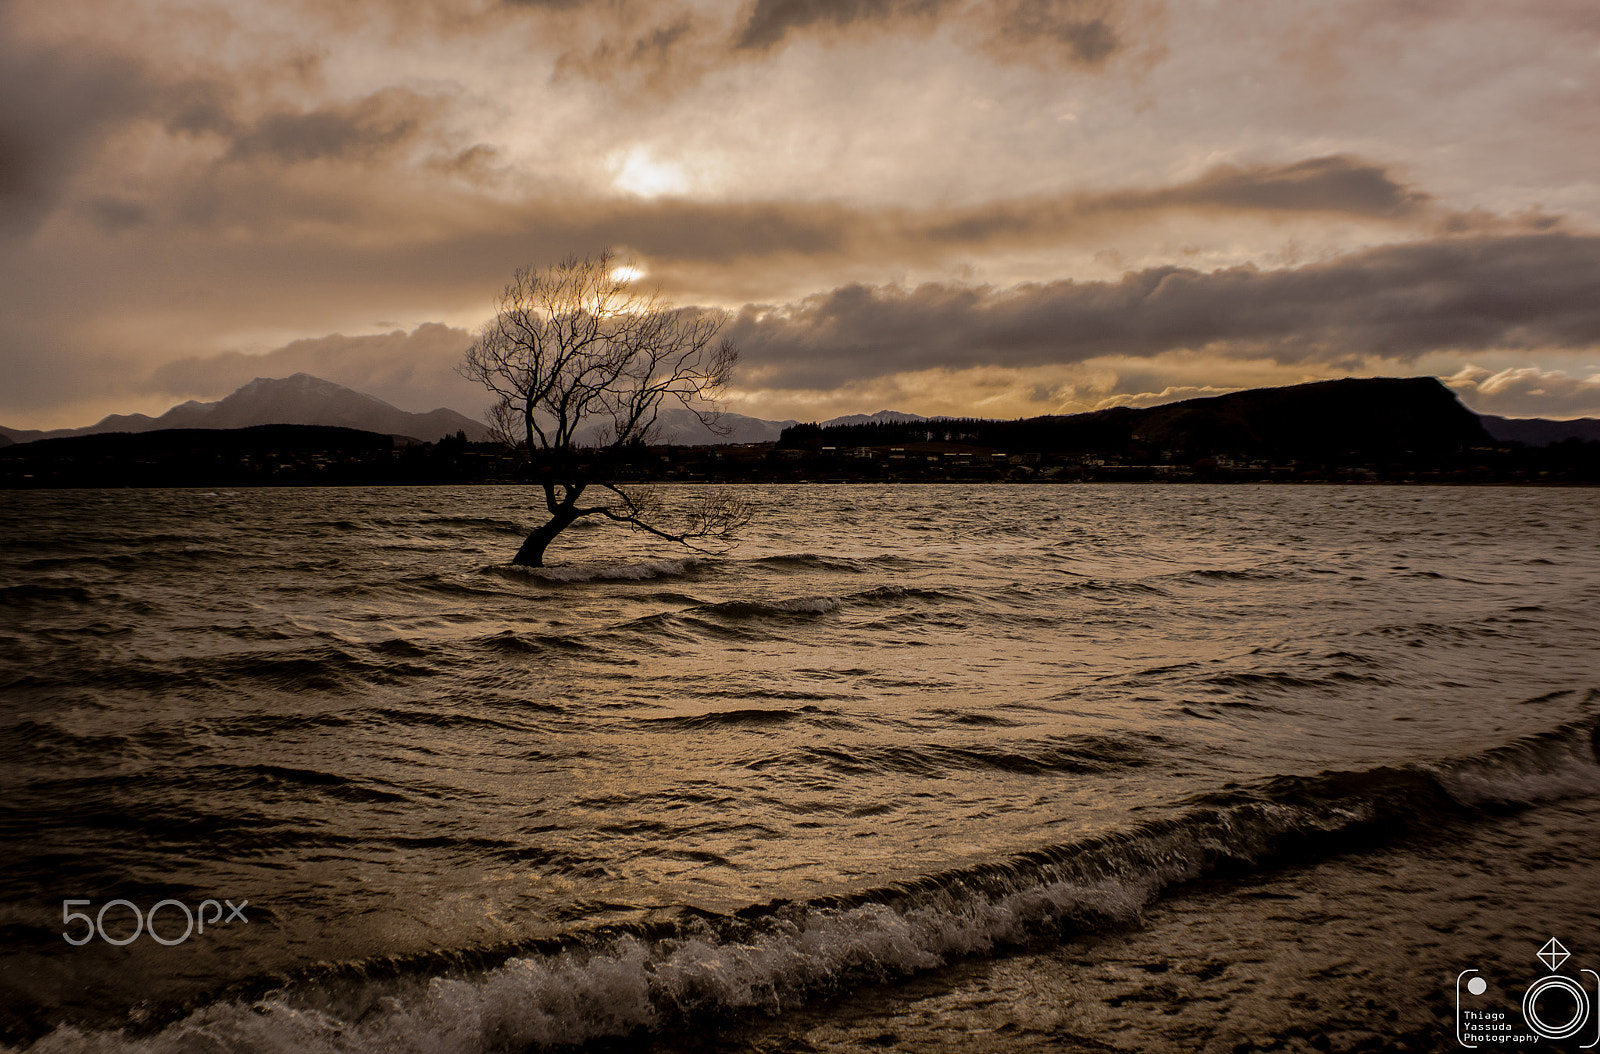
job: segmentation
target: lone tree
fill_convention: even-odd
[[[512,562],[538,568],[551,541],[578,519],[598,516],[700,551],[726,551],[734,533],[751,519],[751,507],[725,490],[704,490],[684,507],[670,511],[653,490],[619,485],[618,470],[652,438],[661,409],[677,404],[689,410],[713,433],[726,434],[715,400],[727,384],[738,357],[734,344],[719,335],[727,316],[717,311],[673,308],[656,293],[637,290],[630,280],[637,274],[607,250],[592,258],[570,257],[551,268],[519,268],[499,298],[498,311],[466,353],[460,371],[499,397],[487,416],[496,435],[521,458],[531,479],[542,487],[549,520],[529,533]],[[579,504],[589,491],[604,491],[603,500]]]

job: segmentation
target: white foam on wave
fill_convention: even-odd
[[[64,1025],[32,1046],[27,1054],[255,1054],[476,1054],[493,1050],[540,1049],[622,1036],[708,1012],[749,1009],[778,1013],[838,984],[903,975],[941,965],[950,956],[987,951],[998,943],[1022,940],[1054,919],[1085,912],[1121,919],[1134,917],[1162,883],[1152,878],[1082,885],[1064,882],[1026,888],[1006,896],[965,898],[899,909],[878,902],[845,909],[817,909],[744,942],[722,942],[712,936],[649,943],[626,936],[601,953],[519,957],[472,979],[434,978],[408,992],[396,987],[354,1021],[296,1004],[292,996],[212,1005],[149,1036],[83,1030]]]
[[[1466,805],[1529,804],[1566,798],[1600,795],[1600,766],[1586,729],[1568,736],[1518,744],[1512,748],[1491,753],[1465,763],[1433,768],[1432,772],[1452,797]]]

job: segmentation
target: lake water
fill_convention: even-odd
[[[1593,743],[1600,704],[1600,531],[1594,490],[1366,487],[799,485],[741,488],[762,510],[737,551],[714,557],[660,549],[618,527],[571,529],[538,572],[505,563],[537,516],[535,492],[514,487],[6,493],[0,559],[0,822],[8,864],[0,874],[0,1047],[35,1051],[523,1051],[570,1044],[647,1051],[1457,1049],[1458,1028],[1576,1031],[1545,1046],[1568,1051],[1599,1036],[1600,773]],[[1552,968],[1535,956],[1551,937],[1572,953]],[[1530,1012],[1523,993],[1550,976]]]

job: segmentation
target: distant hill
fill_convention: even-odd
[[[109,457],[138,457],[205,452],[261,454],[287,452],[342,453],[353,451],[390,450],[396,443],[391,435],[335,426],[279,425],[275,424],[229,429],[165,429],[142,433],[99,433],[77,436],[58,436],[14,446],[28,449],[7,449],[9,456],[33,458],[50,457],[93,458]]]
[[[822,427],[835,427],[849,425],[874,424],[893,424],[923,422],[931,419],[919,415],[887,410],[882,410],[870,415],[855,414],[834,418],[820,423]]]
[[[1074,415],[1049,416],[1012,421],[949,418],[826,426],[804,425],[784,431],[782,443],[789,446],[868,445],[926,440],[965,443],[1007,451],[1125,453],[1136,449],[1269,458],[1335,458],[1436,454],[1494,442],[1479,422],[1436,377],[1335,380],[1275,388],[1257,389],[1139,409],[1120,407]]]
[[[776,442],[784,430],[799,423],[794,420],[773,421],[729,413],[720,414],[720,425],[730,430],[725,434],[718,434],[705,427],[693,412],[681,407],[675,407],[661,412],[656,443],[679,445],[707,445]],[[885,410],[871,415],[850,415],[831,419],[821,423],[820,427],[860,424],[917,422],[929,420],[918,415]]]
[[[430,442],[463,430],[472,441],[487,439],[488,427],[445,407],[425,413],[410,413],[376,398],[302,372],[283,379],[257,378],[218,402],[187,401],[154,418],[144,414],[112,415],[89,427],[44,432],[0,429],[0,434],[19,444],[46,439],[109,433],[137,433],[177,429],[234,429],[273,424],[290,424],[347,428],[382,434],[404,436]]]
[[[1501,442],[1520,442],[1532,446],[1545,446],[1574,438],[1583,441],[1600,441],[1600,419],[1588,418],[1560,421],[1536,418],[1528,419],[1514,419],[1491,415],[1480,415],[1481,424],[1493,438]]]
[[[1259,454],[1295,451],[1310,456],[1407,452],[1434,453],[1493,442],[1475,414],[1465,408],[1451,390],[1434,377],[1333,380],[1285,387],[1250,390],[1136,410],[1130,437],[1137,442],[1165,448],[1228,450]]]
[[[665,445],[700,446],[708,445],[774,442],[785,428],[795,425],[796,421],[770,421],[727,412],[720,416],[720,426],[728,430],[726,434],[719,434],[708,429],[693,412],[680,406],[662,410],[654,442]]]
[[[0,487],[161,487],[207,485],[366,484],[390,482],[396,478],[396,447],[406,447],[392,436],[341,427],[274,424],[232,429],[166,429],[140,433],[121,432],[57,437],[0,447]],[[432,449],[411,443],[413,449]]]

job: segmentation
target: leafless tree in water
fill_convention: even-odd
[[[733,343],[719,336],[727,315],[712,310],[674,308],[657,293],[635,287],[635,272],[607,250],[594,257],[571,257],[547,269],[520,268],[500,296],[497,313],[467,352],[459,371],[486,386],[498,399],[487,415],[496,436],[523,459],[532,479],[542,487],[550,519],[530,533],[513,560],[520,565],[542,567],[546,547],[566,528],[584,517],[601,517],[700,551],[726,551],[736,531],[749,522],[753,510],[729,491],[703,487],[688,503],[669,509],[655,489],[620,485],[617,477],[629,458],[652,440],[662,408],[678,405],[690,410],[713,433],[726,434],[715,399],[725,390],[739,356]]]

